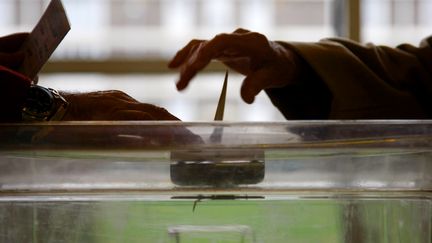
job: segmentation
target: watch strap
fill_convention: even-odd
[[[55,99],[57,110],[53,112],[53,113],[49,119],[47,120],[52,121],[58,121],[62,120],[66,112],[69,105],[70,104],[66,101],[64,97],[60,95],[60,94],[57,90],[50,88],[49,88]]]

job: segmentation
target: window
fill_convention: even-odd
[[[177,75],[167,71],[166,62],[181,47],[194,38],[209,38],[221,32],[231,32],[240,26],[263,33],[271,39],[305,41],[316,41],[324,37],[339,35],[360,36],[360,41],[392,45],[404,42],[416,44],[424,37],[432,33],[432,1],[424,0],[227,0],[62,0],[68,13],[72,29],[60,46],[45,69],[47,73],[40,75],[40,82],[57,89],[81,90],[121,89],[144,102],[157,104],[165,107],[179,117],[187,121],[212,120],[224,74],[224,67],[215,66],[200,74],[185,93],[179,93],[175,90],[174,81]],[[49,0],[0,0],[0,34],[4,35],[18,31],[29,31],[37,22]],[[230,78],[226,118],[230,120],[285,120],[273,106],[262,93],[253,105],[247,105],[242,102],[238,94],[243,77],[231,74]]]
[[[432,34],[432,19],[430,15],[432,12],[432,1],[426,0],[382,0],[378,1],[370,0],[363,0],[362,5],[362,20],[363,26],[361,34],[363,36],[362,41],[365,42],[372,42],[381,44],[394,45],[402,43],[410,43],[416,45],[419,43],[422,38]]]

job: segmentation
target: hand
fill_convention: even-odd
[[[262,89],[283,87],[289,84],[296,82],[298,75],[299,58],[291,51],[285,48],[276,42],[270,41],[262,34],[242,29],[238,29],[231,34],[220,34],[209,40],[192,40],[182,49],[178,51],[174,58],[168,63],[170,68],[180,68],[180,78],[177,84],[177,89],[182,90],[186,88],[193,77],[201,70],[206,67],[212,59],[220,60],[226,65],[236,71],[246,76],[241,87],[241,96],[245,102],[250,103],[254,102],[254,98]]]
[[[118,148],[123,146],[130,148],[157,147],[161,145],[166,146],[192,144],[200,144],[204,143],[201,137],[193,133],[185,126],[181,124],[170,126],[145,126],[143,130],[121,126],[114,129],[108,129],[104,126],[94,126],[90,129],[84,128],[78,126],[74,128],[72,137],[70,130],[65,130],[60,127],[54,127],[46,133],[37,134],[33,135],[32,140],[34,143],[38,139],[43,141],[41,146],[46,145],[60,147],[78,144],[83,148],[91,148],[101,146],[105,148],[110,147]],[[141,103],[121,91],[111,90],[77,94],[62,93],[62,95],[70,104],[63,120],[64,121],[137,120],[180,120],[164,109],[151,104]],[[2,143],[2,139],[0,139],[0,144]]]
[[[62,93],[62,95],[70,104],[63,120],[67,121],[88,120],[180,120],[163,108],[151,104],[141,103],[121,91],[110,90],[112,91],[100,91],[96,92],[72,94]]]
[[[20,49],[23,43],[27,38],[29,34],[27,33],[16,33],[8,36],[0,37],[0,65],[5,66],[9,68],[14,69],[18,68],[21,64],[24,58],[24,53],[20,51]]]

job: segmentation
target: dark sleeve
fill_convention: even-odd
[[[14,71],[3,66],[0,66],[0,122],[17,122],[21,121],[21,109],[29,87],[30,87],[31,81],[26,77]]]
[[[302,70],[300,71],[301,77],[300,76],[301,81],[291,85],[280,88],[270,88],[265,90],[272,103],[279,109],[286,119],[290,120],[305,119],[327,119],[331,108],[331,92],[319,76],[307,62],[298,55],[298,60],[301,64],[299,66]]]
[[[267,93],[274,104],[289,118],[290,113],[300,114],[295,107],[302,108],[295,103],[307,104],[304,100],[311,102],[306,107],[315,104],[318,108],[322,106],[324,101],[329,106],[327,118],[332,119],[413,119],[432,118],[432,78],[431,71],[432,59],[431,38],[427,39],[418,47],[407,45],[401,45],[396,48],[392,48],[384,46],[362,45],[348,40],[338,39],[329,39],[316,43],[289,43],[281,42],[281,44],[298,54],[306,64],[299,83],[304,83],[298,87],[287,87],[277,90],[268,90]],[[301,119],[308,116],[297,116]]]
[[[408,92],[414,95],[424,111],[427,113],[427,117],[432,117],[432,38],[432,37],[423,40],[418,47],[407,44],[403,44],[393,48],[386,46],[377,46],[372,44],[360,45],[354,42],[341,39],[334,39],[332,40],[343,45],[357,57],[382,80],[393,88],[399,90]]]

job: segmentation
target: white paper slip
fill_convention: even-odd
[[[37,24],[32,31],[26,41],[22,45],[21,49],[24,53],[25,57],[19,71],[23,74],[32,79],[34,79],[44,65],[57,47],[66,35],[70,29],[70,25],[65,11],[61,1],[59,0],[52,0]]]

